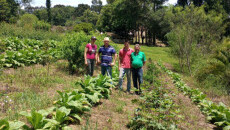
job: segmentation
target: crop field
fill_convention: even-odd
[[[230,130],[230,0],[82,0],[0,0],[0,130]]]
[[[177,64],[177,60],[170,57],[169,48],[141,46],[141,51],[145,52],[148,59],[144,72],[143,94],[139,96],[133,95],[116,90],[119,73],[117,66],[113,67],[113,79],[100,75],[99,67],[96,67],[96,73],[94,77],[87,76],[83,76],[84,69],[76,71],[72,75],[72,66],[68,63],[72,60],[65,59],[65,55],[76,55],[64,52],[70,45],[66,46],[65,42],[73,42],[72,46],[79,42],[87,43],[89,36],[79,33],[76,37],[83,37],[80,39],[64,39],[63,42],[51,41],[45,41],[26,39],[20,39],[15,37],[7,38],[3,38],[1,42],[4,49],[1,50],[1,91],[0,95],[1,109],[1,118],[0,128],[5,130],[12,129],[105,129],[158,129],[185,129],[183,128],[210,129],[218,128],[229,129],[230,109],[222,103],[217,104],[208,99],[206,95],[197,89],[189,88],[181,79],[179,75],[167,69],[162,63],[169,65]],[[117,50],[121,49],[124,45],[111,43]],[[84,44],[78,47],[81,56]],[[187,111],[198,111],[193,115],[188,114]],[[99,114],[105,110],[110,116]],[[104,120],[96,119],[93,116],[97,116]],[[97,42],[100,47],[102,39]],[[122,118],[117,123],[116,118]],[[184,108],[181,103],[187,104]],[[97,34],[100,39],[104,37]],[[85,38],[85,42],[81,40]],[[130,97],[130,100],[125,99]],[[199,121],[203,123],[196,123]]]

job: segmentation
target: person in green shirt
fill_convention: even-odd
[[[146,57],[143,51],[142,53],[140,50],[140,46],[141,45],[137,44],[135,46],[135,53],[134,51],[131,55],[131,60],[132,72],[133,84],[135,88],[139,90],[139,91],[134,92],[137,94],[140,94],[141,93],[141,89],[140,87],[143,82],[143,66],[145,65],[146,61]]]

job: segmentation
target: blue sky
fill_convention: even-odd
[[[51,0],[52,6],[59,4],[66,5],[76,6],[75,7],[79,4],[83,4],[82,3],[91,5],[91,1],[93,0]],[[45,6],[45,4],[46,0],[32,0],[33,2],[31,3],[33,7],[34,6]],[[168,3],[173,4],[174,4],[178,1],[176,0],[169,0]],[[106,4],[106,0],[102,0],[104,6]]]

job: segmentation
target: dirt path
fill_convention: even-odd
[[[183,95],[183,93],[178,91],[178,90],[174,85],[172,82],[172,81],[167,75],[163,75],[163,82],[167,83],[167,85],[164,85],[165,87],[175,94],[176,95],[172,98],[179,107],[180,111],[180,113],[183,117],[181,121],[179,122],[178,126],[180,129],[187,130],[192,130],[190,129],[199,130],[210,130],[215,129],[215,125],[210,124],[206,119],[206,118],[201,112],[199,108],[191,101],[189,97]]]
[[[97,106],[93,108],[92,109],[88,117],[84,117],[84,119],[81,123],[80,125],[72,125],[70,126],[74,129],[89,130],[95,129],[100,130],[123,130],[128,129],[126,126],[131,118],[133,118],[133,115],[134,111],[137,107],[136,105],[132,103],[133,98],[134,99],[139,98],[138,96],[121,91],[117,90],[113,90],[112,93],[111,97],[108,99],[104,99],[102,100],[102,104]],[[126,90],[126,85],[127,84],[123,85]]]
[[[116,90],[113,90],[113,92],[109,100],[103,99],[101,104],[93,108],[92,109],[88,116],[84,117],[84,118],[80,125],[71,125],[72,129],[87,130],[124,130],[128,129],[126,126],[131,118],[133,118],[133,115],[135,108],[139,107],[137,105],[132,103],[132,99],[136,99],[140,97],[135,95],[131,95],[127,93]],[[172,97],[175,102],[178,106],[180,110],[180,114],[183,118],[180,120],[178,124],[177,123],[179,129],[186,130],[210,130],[215,129],[215,125],[213,125],[207,122],[206,118],[201,112],[199,108],[194,104],[192,102],[189,98],[189,97],[184,96],[183,93],[179,92],[176,87],[175,88],[170,78],[166,75],[162,75],[162,80],[164,84],[163,86],[170,90],[170,93],[174,93],[175,95],[176,96]]]

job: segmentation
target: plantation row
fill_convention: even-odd
[[[80,85],[82,89],[80,90],[77,89],[69,92],[62,92],[58,91],[59,95],[60,95],[60,99],[54,102],[55,106],[44,110],[41,110],[37,111],[34,109],[29,113],[25,111],[21,112],[20,111],[20,115],[25,116],[29,125],[23,122],[19,121],[14,121],[0,120],[0,129],[3,130],[11,130],[20,129],[24,130],[45,129],[55,130],[64,129],[72,129],[66,125],[73,123],[80,123],[81,119],[81,116],[92,109],[90,108],[100,102],[100,99],[104,98],[108,98],[111,93],[111,88],[113,88],[118,82],[118,75],[114,68],[113,75],[116,78],[110,79],[110,77],[99,75],[95,78],[93,78],[89,76],[85,76],[84,80],[81,80],[76,83],[76,86]],[[110,83],[112,82],[113,84]]]
[[[2,39],[2,41],[0,41],[1,48],[0,51],[0,65],[4,66],[2,67],[7,67],[16,68],[22,66],[28,66],[32,64],[36,64],[39,63],[43,64],[43,65],[52,60],[54,60],[58,59],[59,55],[58,47],[56,42],[52,40],[46,41],[41,41],[29,39],[25,39],[21,40],[21,39],[15,37],[11,37],[11,38]]]
[[[186,95],[188,95],[195,104],[197,104],[201,111],[207,116],[207,120],[208,120],[212,123],[224,129],[225,130],[229,130],[230,128],[230,109],[220,101],[219,105],[218,105],[207,99],[206,100],[206,95],[202,92],[201,92],[197,89],[195,89],[191,88],[184,83],[181,79],[179,75],[180,74],[175,73],[168,69],[160,63],[158,63],[161,68],[173,79],[173,82],[177,88],[181,91]]]
[[[168,90],[163,87],[161,81],[159,77],[160,71],[153,62],[147,65],[148,72],[147,70],[145,77],[145,81],[146,81],[144,86],[141,86],[144,88],[143,95],[141,95],[140,99],[134,101],[132,101],[137,103],[139,107],[139,108],[136,109],[135,113],[135,117],[131,119],[128,125],[129,128],[134,130],[141,129],[149,129],[154,130],[152,129],[165,130],[172,130],[177,129],[177,127],[176,122],[177,124],[176,117],[178,120],[179,114],[178,116],[179,111],[177,108],[177,106],[169,95],[169,94]]]

